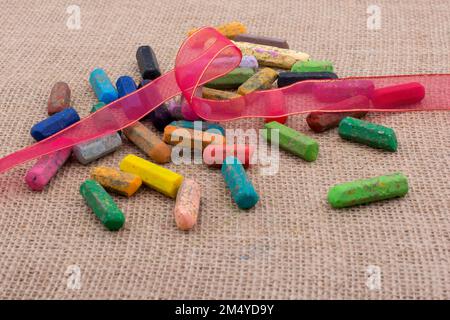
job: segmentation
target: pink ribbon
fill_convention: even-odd
[[[259,117],[270,118],[316,111],[327,112],[359,111],[384,112],[450,110],[449,100],[450,88],[450,74],[390,76],[351,78],[328,81],[304,81],[283,88],[256,92],[234,99],[221,101],[201,99],[201,85],[228,73],[239,65],[242,56],[240,50],[229,40],[212,28],[208,27],[199,30],[184,41],[176,57],[175,68],[135,92],[113,102],[62,131],[48,138],[0,159],[0,174],[18,165],[47,154],[116,132],[134,123],[168,100],[182,93],[195,112],[203,119],[213,121],[224,121],[242,118]],[[375,105],[371,103],[356,106],[327,99],[319,99],[321,94],[327,95],[330,86],[327,82],[351,87],[360,80],[372,81],[376,88],[411,82],[419,82],[425,87],[426,97],[418,103],[398,106]],[[349,97],[362,94],[358,89],[349,89]]]

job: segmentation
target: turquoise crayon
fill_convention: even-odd
[[[201,121],[194,121],[180,120],[178,121],[171,121],[170,125],[188,129],[193,129],[198,130],[205,131],[213,129],[217,131],[219,132],[211,132],[213,133],[222,134],[220,135],[225,135],[225,130],[221,125],[209,122]]]
[[[118,93],[116,89],[111,82],[106,73],[103,69],[97,68],[90,73],[89,81],[99,101],[108,104],[118,99]]]
[[[259,200],[259,196],[255,190],[253,185],[249,179],[241,162],[236,158],[232,156],[228,156],[225,160],[222,166],[221,172],[234,200],[240,209],[249,209],[255,206]]]

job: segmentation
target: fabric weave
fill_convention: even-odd
[[[71,160],[41,194],[30,191],[22,180],[31,163],[0,175],[0,298],[173,299],[450,299],[450,190],[448,182],[450,174],[450,113],[440,112],[369,114],[365,119],[394,128],[399,142],[399,152],[392,154],[342,140],[335,129],[318,135],[308,129],[303,115],[290,117],[286,124],[317,139],[321,145],[317,162],[309,163],[282,151],[279,174],[263,177],[256,166],[247,171],[262,199],[255,208],[246,212],[237,209],[219,171],[203,165],[166,165],[171,169],[198,182],[203,190],[199,224],[189,233],[177,230],[173,216],[174,201],[145,187],[131,198],[113,196],[127,217],[125,228],[116,233],[107,231],[83,201],[78,190],[94,165],[117,167],[121,158],[130,153],[146,157],[129,142],[113,154],[85,167]],[[82,116],[88,115],[92,105],[97,102],[88,81],[89,72],[97,67],[103,67],[114,82],[122,74],[140,80],[134,54],[139,45],[151,45],[157,54],[162,71],[171,70],[178,49],[188,30],[204,25],[216,25],[235,20],[245,23],[250,33],[286,38],[292,48],[309,53],[313,59],[332,61],[339,76],[356,76],[450,72],[450,1],[375,1],[381,10],[381,30],[367,29],[367,9],[371,2],[355,0],[276,1],[258,0],[215,2],[202,0],[144,1],[76,1],[81,10],[81,30],[71,30],[66,25],[70,1],[1,1],[0,84],[0,157],[33,143],[29,130],[31,126],[46,117],[46,104],[52,85],[58,81],[67,81],[72,91],[73,105]],[[390,173],[400,171],[409,177],[410,191],[405,198],[342,210],[333,210],[326,201],[327,191],[333,184]],[[380,291],[367,286],[369,266],[378,266],[381,273]],[[228,128],[261,128],[264,120],[240,120],[224,124]],[[71,266],[78,266],[81,273],[80,290],[69,289]]]

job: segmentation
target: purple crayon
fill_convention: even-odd
[[[244,68],[250,68],[255,70],[258,69],[259,65],[257,60],[254,56],[250,55],[244,55],[240,63],[239,67]]]
[[[168,109],[173,119],[174,118],[176,120],[185,120],[182,111],[182,107],[180,99],[182,99],[180,97],[176,97],[168,101]]]
[[[184,119],[190,121],[200,120],[201,119],[197,114],[192,108],[190,104],[182,97],[181,100],[181,111]]]

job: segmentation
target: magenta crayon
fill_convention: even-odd
[[[42,157],[39,159],[33,167],[29,169],[25,177],[25,181],[30,188],[35,191],[42,191],[45,187],[57,173],[58,171],[64,164],[70,156],[73,148],[66,148]]]

